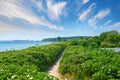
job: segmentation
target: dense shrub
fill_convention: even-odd
[[[16,79],[23,80],[32,80],[30,79],[37,80],[57,80],[57,79],[52,77],[52,76],[47,75],[44,73],[40,73],[42,72],[46,72],[49,67],[53,64],[59,55],[64,49],[65,48],[65,44],[61,43],[56,43],[58,44],[53,44],[41,46],[36,46],[21,50],[17,50],[2,52],[0,52],[0,80],[4,80],[8,79],[9,80],[9,79],[16,80]]]
[[[58,80],[58,79],[52,76],[48,75],[47,74],[43,72],[39,72],[37,69],[37,67],[32,65],[33,66],[26,65],[22,66],[11,64],[9,65],[1,65],[0,68],[0,80]]]
[[[68,47],[67,47],[64,53],[62,60],[61,60],[59,69],[62,74],[66,77],[69,77],[70,79],[71,80],[101,80],[116,79],[120,79],[120,56],[119,54],[115,54],[113,51],[107,50],[98,50],[98,53],[96,53],[96,50],[92,49],[91,50],[86,47],[76,46],[70,46]]]

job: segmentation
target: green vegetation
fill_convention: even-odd
[[[48,69],[56,60],[61,52],[65,49],[62,60],[61,59],[59,70],[62,75],[63,73],[63,76],[68,78],[71,80],[111,80],[120,79],[120,52],[116,53],[114,51],[110,50],[104,50],[100,49],[100,48],[120,47],[120,34],[116,31],[110,31],[108,32],[103,32],[100,36],[90,37],[69,37],[67,38],[61,37],[46,39],[43,41],[55,41],[53,40],[59,41],[65,41],[65,42],[61,42],[54,44],[47,45],[41,46],[35,46],[25,49],[21,50],[17,50],[2,52],[0,52],[0,80],[46,80],[58,80],[58,79],[45,73]],[[64,40],[69,40],[67,41]],[[66,47],[67,45],[67,49]]]
[[[86,38],[77,39],[69,41],[68,42],[69,45],[77,45],[87,47],[98,48],[102,47],[100,48],[108,48],[106,47],[110,48],[115,47],[120,47],[120,34],[116,31],[113,30],[113,31],[104,32],[99,35],[101,36],[97,36]]]
[[[110,50],[103,50],[99,49],[100,47],[104,48],[109,47],[107,48],[114,47],[120,47],[120,33],[119,35],[117,31],[108,31],[110,32],[105,32],[103,33],[99,36],[92,37],[88,39],[73,40],[68,42],[67,48],[65,50],[62,60],[61,59],[59,70],[62,75],[63,73],[63,76],[69,78],[71,80],[113,80],[120,79],[120,52],[116,53],[114,51]]]
[[[64,41],[77,40],[85,38],[86,39],[90,38],[92,36],[76,36],[72,37],[63,37],[51,38],[46,38],[41,41],[49,42],[53,42]]]
[[[64,49],[65,48],[65,44],[61,43],[57,44],[53,44],[41,46],[31,47],[26,49],[20,50],[11,51],[3,52],[0,53],[0,80],[18,80],[16,79],[23,80],[57,80],[57,79],[53,77],[48,75],[45,73],[43,72],[46,72],[49,67],[53,64],[59,55]]]
[[[96,55],[96,50],[87,48],[88,47],[78,46],[71,46],[67,47],[65,51],[62,59],[60,63],[60,67],[59,69],[62,74],[66,77],[67,77],[71,80],[100,80],[116,79],[120,79],[120,56],[119,54],[115,54],[113,51],[107,50],[98,50],[98,52]]]
[[[101,36],[97,36],[90,38],[89,38],[88,42],[93,46],[106,47],[110,47],[108,48],[113,47],[120,47],[120,34],[116,31],[113,30],[113,31],[104,32],[99,35]]]

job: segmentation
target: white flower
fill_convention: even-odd
[[[0,71],[4,71],[4,69],[0,69]]]
[[[16,76],[17,75],[12,75],[11,77],[13,80]]]
[[[43,80],[46,80],[48,78],[46,77],[45,76]]]
[[[55,78],[53,78],[53,80],[58,80]]]
[[[32,77],[28,78],[31,80],[34,78]]]
[[[10,80],[8,77],[7,80]]]
[[[48,77],[51,79],[52,77],[53,76]]]
[[[104,69],[104,67],[101,68]]]
[[[31,76],[29,75],[28,73],[27,77]]]
[[[110,71],[111,71],[110,67],[109,70]]]

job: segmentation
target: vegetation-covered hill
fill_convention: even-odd
[[[88,38],[84,39],[86,38],[81,39],[77,40],[79,39],[69,41],[68,45],[69,44],[74,45],[79,45],[82,46],[80,45],[84,46],[89,47],[87,46],[95,48],[102,47],[102,48],[109,47],[107,48],[114,47],[120,47],[120,34],[116,31],[113,30],[113,31],[104,32],[99,35],[101,36],[96,36]]]
[[[75,36],[71,37],[63,37],[51,38],[46,38],[41,41],[51,42],[64,41],[77,40],[85,38],[86,39],[92,37],[90,36]]]
[[[95,44],[95,42],[99,45],[97,46],[104,47],[120,47],[120,35],[117,31],[113,30],[113,31],[104,32],[99,35],[101,36],[96,36],[92,38],[89,39],[89,42],[93,44]]]

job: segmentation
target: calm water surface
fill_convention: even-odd
[[[43,45],[53,43],[51,42],[45,42],[31,41],[0,41],[0,51],[13,50],[13,49],[18,50],[26,48],[32,46],[39,45]]]

